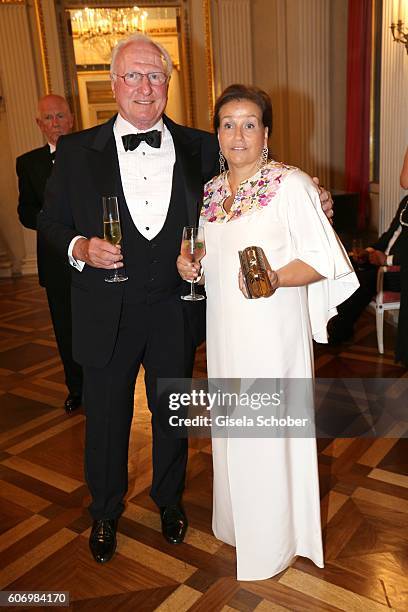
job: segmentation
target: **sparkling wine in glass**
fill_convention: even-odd
[[[188,226],[183,228],[183,232],[181,246],[181,254],[192,262],[197,263],[202,259],[205,254],[205,250],[204,229],[201,227],[196,227]],[[205,296],[195,293],[195,281],[190,281],[190,293],[181,297],[181,299],[188,301],[199,301],[205,299]]]
[[[104,239],[113,245],[119,245],[122,239],[121,227],[120,223],[118,201],[116,196],[102,196],[103,210],[103,219]],[[109,276],[105,277],[104,281],[111,283],[122,282],[128,280],[127,276],[117,270],[115,265],[115,271]]]

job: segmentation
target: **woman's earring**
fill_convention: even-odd
[[[219,152],[219,162],[220,174],[221,174],[225,173],[226,169],[225,166],[225,159],[223,155],[221,149]]]
[[[268,160],[268,147],[265,145],[262,150],[260,161],[260,167],[262,167],[267,164]]]

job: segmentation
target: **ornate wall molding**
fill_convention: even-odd
[[[184,87],[184,99],[187,116],[186,121],[188,126],[195,126],[195,102],[196,96],[192,71],[193,70],[190,23],[188,9],[188,3],[183,0],[180,3],[181,42],[181,68],[180,73]]]
[[[11,151],[13,158],[34,147],[42,145],[42,138],[35,121],[38,93],[33,56],[29,21],[25,5],[16,6],[8,5],[1,8],[0,31],[0,49],[2,78],[10,138]],[[16,40],[18,40],[18,53],[16,47]]]
[[[263,0],[252,4],[252,20],[254,83],[269,93],[272,100],[274,120],[271,142],[271,154],[276,158],[299,167],[306,172],[319,177],[322,184],[330,186],[331,139],[330,90],[330,17],[333,3],[326,0]]]
[[[210,0],[203,0],[204,24],[205,44],[207,75],[207,91],[208,99],[209,117],[210,123],[212,123],[215,98],[214,75],[213,47],[212,42],[211,12]]]
[[[23,3],[15,4],[5,3],[0,6],[1,17],[0,22],[0,65],[2,81],[11,158],[14,162],[16,156],[43,144],[42,136],[35,122],[38,94],[38,83],[33,55],[33,44],[27,6]],[[23,234],[26,257],[23,263],[23,273],[35,273],[36,243],[35,231],[23,229]],[[16,218],[16,223],[12,230],[15,235],[14,239],[18,240],[22,230]],[[15,212],[16,196],[12,206]],[[15,190],[15,174],[13,180]]]
[[[234,82],[253,84],[251,8],[250,0],[213,0],[214,34],[216,53],[216,95],[220,94],[223,89]]]
[[[293,2],[289,0],[287,4],[286,25],[288,62],[288,106],[289,120],[288,124],[290,147],[290,162],[298,166],[313,176],[318,176],[322,184],[329,185],[330,177],[330,45],[330,4],[323,0],[304,0]]]
[[[1,238],[0,241],[0,278],[8,278],[12,276],[12,266],[9,255],[7,251],[1,244]]]
[[[52,92],[50,70],[46,34],[45,29],[43,9],[41,0],[34,0],[34,6],[40,50],[44,84],[45,94]]]

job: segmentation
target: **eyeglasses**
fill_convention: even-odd
[[[130,87],[135,87],[139,85],[142,81],[143,77],[147,77],[150,84],[154,86],[162,85],[166,82],[168,78],[166,74],[162,72],[138,73],[140,72],[128,72],[127,74],[121,75],[114,73],[115,76],[123,79],[125,84]]]

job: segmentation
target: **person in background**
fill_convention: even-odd
[[[26,228],[37,230],[38,215],[43,206],[46,183],[52,171],[59,137],[72,131],[73,123],[73,116],[65,99],[58,95],[50,94],[41,98],[38,103],[38,111],[36,121],[47,142],[44,146],[30,151],[18,157],[16,161],[16,168],[19,189],[18,214],[21,222]],[[37,239],[37,261],[39,281],[41,286],[45,287],[55,335],[65,374],[65,381],[69,392],[64,404],[65,411],[69,414],[81,405],[82,387],[82,367],[72,358],[71,283],[69,266],[66,258],[61,257],[48,241],[38,234]]]
[[[338,307],[338,315],[329,322],[328,328],[330,344],[337,345],[347,341],[353,337],[355,323],[376,293],[378,267],[385,265],[389,266],[401,264],[401,260],[404,242],[402,233],[401,214],[406,209],[408,201],[408,195],[401,200],[394,217],[387,231],[382,234],[376,243],[365,249],[361,249],[354,255],[357,275],[361,285],[354,294]],[[384,276],[384,289],[390,291],[401,291],[401,282],[400,271],[391,271]]]
[[[401,363],[408,368],[408,211],[406,206],[403,212],[402,210],[400,222],[402,227],[401,240],[401,295],[396,348],[396,361]],[[404,189],[408,189],[408,147],[405,155],[400,177],[400,184]]]

